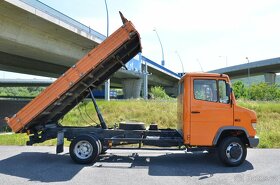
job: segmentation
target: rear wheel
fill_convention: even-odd
[[[95,161],[100,153],[101,149],[99,144],[98,141],[100,142],[99,140],[91,136],[87,135],[81,135],[83,136],[79,136],[72,141],[70,145],[69,152],[72,159],[73,160],[78,163],[81,164],[87,164],[95,162]]]
[[[98,144],[100,149],[99,152],[100,155],[106,154],[106,152],[107,148],[106,150],[100,140],[98,140]]]
[[[247,149],[243,142],[237,137],[226,137],[228,138],[224,138],[220,143],[218,147],[218,154],[219,158],[225,165],[230,166],[238,166],[243,163],[247,155]]]

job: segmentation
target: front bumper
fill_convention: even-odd
[[[249,142],[249,147],[257,147],[257,146],[259,143],[259,138],[260,137],[256,136],[253,138],[250,137],[248,138]]]

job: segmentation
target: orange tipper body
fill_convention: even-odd
[[[222,74],[196,73],[187,73],[180,81],[180,91],[178,99],[178,119],[179,117],[178,129],[183,136],[184,144],[192,146],[211,146],[215,145],[215,140],[221,131],[222,132],[225,128],[228,130],[232,129],[233,130],[240,129],[241,131],[245,131],[249,138],[253,138],[256,136],[256,132],[252,125],[252,124],[256,124],[257,119],[254,111],[237,106],[235,98],[233,93],[230,93],[230,97],[226,97],[226,87],[229,82],[229,76]]]
[[[39,127],[45,124],[56,122],[61,118],[86,96],[89,94],[88,87],[93,88],[101,84],[133,57],[141,51],[140,36],[130,21],[125,20],[124,25],[117,30],[98,46],[92,50],[52,84],[48,87],[38,96],[29,103],[17,113],[11,117],[6,119],[7,124],[11,127],[14,132],[25,132],[33,127]]]

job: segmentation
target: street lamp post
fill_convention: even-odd
[[[105,80],[105,100],[110,101],[110,80],[109,78],[106,82]],[[105,2],[106,11],[107,17],[107,38],[109,35],[109,18],[108,9],[107,2],[108,1],[104,0]]]
[[[250,70],[249,63],[249,59],[247,56],[246,58],[248,65],[248,85],[250,88]],[[248,90],[248,95],[250,99],[250,90]]]
[[[185,72],[183,63],[179,54],[178,51],[175,51],[175,52],[177,55],[181,63],[182,68],[182,72],[184,75],[184,71]]]
[[[165,64],[164,57],[164,53],[162,44],[159,36],[156,29],[154,27],[153,32],[154,30],[156,34],[160,44],[162,53],[162,60],[161,65],[164,66]]]
[[[250,71],[249,62],[249,58],[247,56],[246,58],[248,65],[248,84],[250,87]]]
[[[204,71],[200,62],[198,58],[197,61],[200,67],[201,71],[201,72],[205,72]]]
[[[227,68],[228,66],[228,61],[227,56],[219,56],[220,58],[224,57],[225,58],[225,62]]]
[[[109,34],[109,18],[108,9],[107,2],[108,1],[104,0],[105,2],[106,11],[107,19],[107,38]]]

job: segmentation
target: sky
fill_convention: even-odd
[[[239,64],[247,63],[246,56],[250,62],[272,58],[279,57],[280,45],[280,26],[279,22],[280,18],[280,0],[236,0],[232,1],[226,0],[142,0],[107,0],[109,12],[109,34],[122,25],[118,12],[121,11],[128,20],[131,20],[141,35],[141,40],[143,49],[142,52],[144,56],[160,64],[162,59],[161,48],[156,33],[152,30],[156,29],[162,43],[166,67],[176,72],[183,72],[180,57],[183,64],[185,72],[206,71]],[[40,1],[105,35],[107,28],[105,2],[104,0],[42,0]]]

